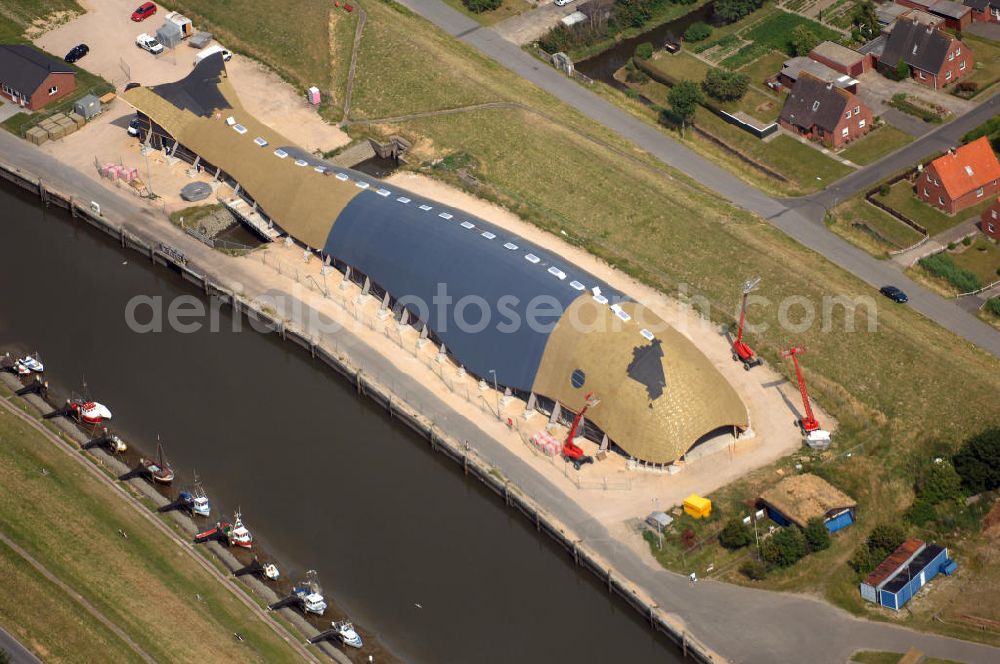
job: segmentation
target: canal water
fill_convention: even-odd
[[[123,311],[133,296],[173,297],[195,294],[179,277],[122,248],[101,234],[3,183],[0,187],[0,225],[5,253],[0,267],[0,348],[40,352],[54,390],[82,392],[112,408],[114,428],[130,442],[150,447],[159,436],[181,480],[196,469],[215,504],[230,512],[239,506],[248,525],[289,575],[316,568],[327,592],[361,625],[406,660],[424,662],[680,662],[680,654],[622,602],[615,599],[521,518],[381,410],[358,396],[345,381],[273,335],[232,331],[228,312],[222,312],[220,332],[137,334],[127,328]]]
[[[690,25],[699,21],[711,24],[714,22],[714,2],[710,2],[672,21],[665,23],[637,36],[618,42],[607,50],[574,64],[576,69],[592,79],[615,86],[619,85],[612,76],[633,57],[637,45],[644,42],[650,42],[655,49],[660,49],[668,42],[680,42],[683,34]],[[685,48],[689,45],[685,43]]]

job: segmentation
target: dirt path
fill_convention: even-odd
[[[344,102],[343,112],[343,116],[345,120],[349,119],[356,70],[357,58],[367,14],[362,8],[359,8],[359,19],[356,28],[352,51]]]

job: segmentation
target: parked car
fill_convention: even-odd
[[[134,137],[139,135],[140,122],[138,118],[133,118],[127,128],[127,134]]]
[[[880,293],[890,299],[897,303],[904,303],[908,302],[908,296],[903,291],[896,287],[888,284],[880,289]]]
[[[156,5],[152,2],[146,2],[138,7],[131,15],[131,20],[137,22],[143,21],[156,13],[157,9]]]
[[[573,2],[575,0],[554,0],[554,4],[557,6],[564,6],[569,4]]]
[[[218,45],[212,45],[196,53],[193,59],[193,64],[197,65],[206,58],[216,53],[221,53],[224,61],[228,62],[232,57],[232,52]]]
[[[75,63],[89,53],[89,47],[85,44],[79,44],[72,48],[67,54],[64,59],[66,63]]]
[[[141,48],[155,55],[161,54],[164,50],[164,47],[152,36],[146,33],[142,33],[136,37],[136,44]]]

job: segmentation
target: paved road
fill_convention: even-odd
[[[1000,358],[1000,334],[955,303],[943,298],[910,280],[891,262],[879,261],[830,232],[821,222],[827,208],[882,178],[932,153],[956,144],[959,136],[996,113],[1000,105],[1000,92],[975,110],[905,147],[901,151],[851,175],[820,194],[803,199],[781,200],[771,197],[710,162],[649,124],[627,113],[508,42],[491,29],[482,26],[438,0],[400,0],[403,4],[497,62],[555,96],[648,152],[664,163],[685,173],[736,205],[754,212],[799,242],[876,288],[890,283],[900,287],[910,295],[910,306],[947,329]]]
[[[0,653],[6,653],[10,658],[10,664],[42,664],[40,660],[4,629],[0,628]]]
[[[560,490],[523,460],[441,400],[436,395],[347,329],[337,332],[336,343],[369,376],[387,386],[455,438],[469,441],[471,446],[633,582],[648,593],[660,607],[684,621],[695,636],[733,662],[769,664],[776,662],[844,662],[856,648],[904,652],[914,645],[931,656],[985,664],[1000,661],[1000,649],[913,631],[892,625],[859,620],[822,601],[805,596],[756,590],[705,580],[690,588],[686,578],[660,569],[648,556],[640,555],[614,537],[578,505],[566,500]],[[0,155],[34,173],[44,173],[48,183],[82,200],[99,200],[105,216],[144,235],[154,234],[186,253],[199,268],[216,263],[211,249],[184,234],[146,207],[137,210],[138,199],[105,187],[5,132],[0,132]],[[217,277],[222,284],[242,278],[250,289],[255,279],[247,275],[229,274]],[[310,313],[307,303],[299,308],[305,318]]]

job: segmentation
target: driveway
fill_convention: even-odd
[[[858,77],[859,85],[859,96],[874,109],[888,108],[888,102],[895,94],[904,93],[938,105],[947,109],[957,117],[962,115],[975,108],[976,104],[972,101],[961,99],[941,90],[933,90],[909,80],[903,81],[893,81],[874,71],[870,71]]]
[[[543,0],[537,7],[528,11],[495,24],[492,29],[503,38],[517,45],[523,45],[533,42],[559,23],[562,18],[576,11],[580,0],[561,7],[556,5],[550,0]]]
[[[61,58],[76,44],[84,42],[90,46],[90,52],[78,64],[88,71],[100,75],[120,89],[131,80],[148,86],[176,81],[191,71],[197,50],[188,46],[186,41],[156,57],[137,47],[134,40],[138,34],[145,32],[153,35],[162,24],[166,10],[161,7],[156,15],[141,23],[133,23],[129,17],[137,5],[136,0],[103,0],[91,4],[91,8],[79,17],[44,34],[35,41],[37,46]],[[226,67],[235,73],[231,80],[244,106],[264,123],[310,151],[319,150],[328,151],[349,143],[349,137],[338,128],[326,123],[293,88],[257,63],[235,55]]]

